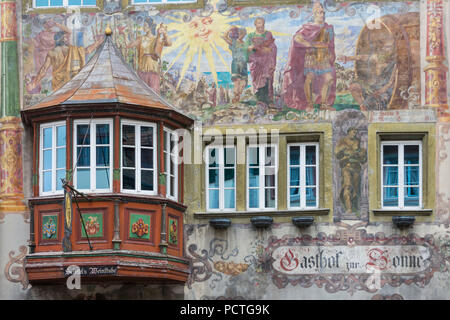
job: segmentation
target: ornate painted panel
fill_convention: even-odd
[[[94,242],[105,242],[107,238],[110,228],[109,223],[108,208],[90,208],[88,209],[81,209],[82,222],[77,209],[73,212],[74,216],[74,229],[76,230],[75,234],[77,239],[78,244],[82,243],[84,244],[88,243],[88,239],[91,244]]]
[[[168,241],[169,245],[176,246],[180,245],[179,244],[179,218],[171,215],[169,215],[168,220]]]
[[[104,236],[104,220],[103,213],[99,213],[94,212],[90,213],[82,214],[83,219],[85,228],[81,227],[81,237],[84,238],[100,238]]]
[[[154,230],[154,219],[152,219],[152,214],[148,211],[135,210],[129,209],[131,210],[127,210],[126,215],[128,230],[127,239],[135,241],[146,241],[153,242],[154,234],[153,236]]]
[[[44,245],[60,244],[61,240],[61,235],[62,231],[61,226],[61,214],[59,210],[52,210],[48,211],[39,211],[39,228],[40,228],[38,236],[39,238],[39,242]]]

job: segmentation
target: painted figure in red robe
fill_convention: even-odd
[[[276,62],[277,48],[275,44],[275,40],[270,31],[265,30],[265,22],[264,18],[259,17],[254,20],[256,31],[248,34],[247,39],[249,58],[248,56],[249,69],[252,80],[252,84],[257,100],[266,104],[269,105],[273,103],[273,88],[274,74],[276,66]]]
[[[332,108],[336,95],[336,72],[334,64],[336,58],[335,54],[334,35],[334,27],[325,22],[325,12],[323,7],[320,2],[316,2],[313,7],[313,22],[306,23],[296,32],[293,38],[289,52],[287,65],[284,72],[283,88],[282,93],[285,102],[288,107],[308,111],[314,111],[314,104],[319,104],[321,109],[326,110],[335,110]]]

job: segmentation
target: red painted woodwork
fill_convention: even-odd
[[[64,267],[74,264],[78,266],[101,265],[109,266],[117,265],[119,270],[117,276],[109,276],[89,277],[88,281],[112,281],[116,280],[160,282],[165,279],[169,282],[185,282],[189,273],[189,263],[183,256],[183,213],[186,207],[173,201],[158,197],[138,197],[120,194],[101,195],[112,201],[88,201],[79,199],[79,207],[82,213],[103,213],[103,238],[89,238],[94,250],[90,251],[87,239],[81,237],[82,223],[74,200],[72,204],[73,213],[72,236],[71,234],[72,252],[63,254],[62,241],[64,230],[63,197],[43,198],[35,198],[30,200],[34,208],[34,215],[35,219],[34,232],[36,236],[35,247],[35,253],[28,255],[26,270],[31,283],[50,283],[64,279]],[[161,254],[159,245],[161,241],[162,203],[166,204],[166,233],[170,232],[168,226],[169,217],[174,217],[178,219],[178,245],[168,245],[167,254]],[[151,235],[149,240],[131,239],[129,213],[147,214],[151,216],[150,230]],[[44,214],[58,215],[57,240],[42,240],[42,218]],[[114,229],[114,199],[120,199],[119,210],[119,229],[121,242],[120,249],[115,250],[112,242]],[[143,254],[149,257],[143,258],[126,255],[131,252],[138,256]],[[101,257],[95,256],[97,252],[101,253]],[[141,203],[143,201],[155,203]],[[174,259],[181,262],[170,261]]]

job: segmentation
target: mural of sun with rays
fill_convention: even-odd
[[[202,66],[205,59],[217,87],[218,81],[217,69],[220,68],[230,71],[230,63],[227,61],[231,55],[231,51],[223,36],[226,31],[233,27],[244,28],[249,32],[254,28],[239,25],[241,18],[236,16],[232,17],[224,16],[217,12],[213,12],[210,16],[204,17],[194,17],[190,22],[184,22],[182,17],[170,16],[167,19],[173,21],[167,24],[170,34],[173,43],[171,47],[165,49],[164,54],[169,56],[173,51],[178,53],[169,64],[167,72],[173,67],[175,63],[181,60],[183,64],[177,86],[178,89],[189,67],[194,64],[196,68],[196,80],[200,79]],[[288,35],[283,33],[273,32],[274,35]],[[258,17],[255,15],[249,18],[253,18]]]
[[[181,59],[184,60],[177,86],[178,89],[189,67],[196,57],[197,61],[196,68],[196,78],[199,79],[201,67],[204,58],[206,60],[215,82],[217,86],[218,81],[215,55],[226,70],[230,68],[229,63],[227,63],[222,52],[227,52],[231,54],[229,47],[222,37],[223,33],[231,27],[231,22],[240,21],[237,17],[230,18],[214,13],[210,16],[206,17],[196,17],[189,22],[183,22],[182,18],[170,17],[168,18],[174,22],[168,24],[168,30],[174,30],[177,32],[171,35],[173,43],[172,47],[166,49],[164,54],[169,54],[174,51],[178,50],[178,53],[168,66],[169,71],[177,61]]]

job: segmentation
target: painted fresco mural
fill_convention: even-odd
[[[206,124],[244,122],[242,123],[292,121],[325,118],[326,112],[350,109],[365,111],[373,110],[414,109],[420,105],[419,2],[386,2],[375,6],[369,3],[342,3],[331,5],[327,2],[308,5],[257,7],[232,7],[214,0],[202,10],[180,11],[160,11],[156,10],[119,12],[112,15],[86,13],[25,15],[23,21],[23,55],[25,104],[30,106],[57,89],[76,74],[89,60],[103,40],[103,29],[109,24],[113,30],[113,38],[124,58],[147,85],[163,95],[176,106]]]

